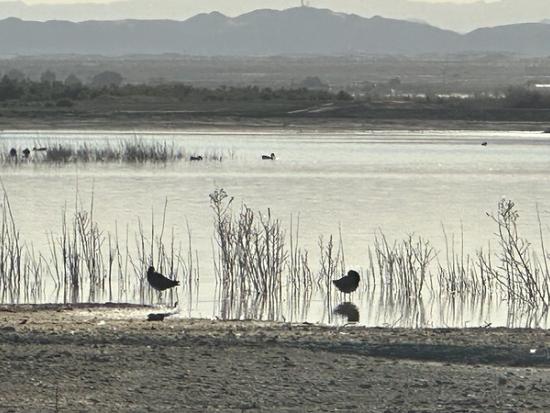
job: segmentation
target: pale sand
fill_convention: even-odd
[[[147,322],[144,317],[151,309],[109,309],[22,307],[7,306],[0,309],[0,412],[139,412],[143,411],[200,412],[295,412],[318,411],[373,412],[550,412],[550,330],[469,329],[416,330],[364,328],[355,326],[337,327],[244,321],[231,322],[169,318],[162,322]]]

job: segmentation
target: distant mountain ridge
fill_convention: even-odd
[[[520,23],[535,22],[550,18],[550,9],[548,0],[515,0],[477,1],[465,3],[459,3],[451,1],[427,3],[423,0],[310,0],[313,6],[320,8],[336,9],[343,12],[356,14],[366,17],[378,15],[401,20],[424,21],[436,26],[461,32],[467,32],[478,28]],[[28,5],[22,0],[0,0],[0,18],[15,17],[27,20],[67,20],[72,21],[95,20],[150,19],[159,20],[168,19],[183,20],[199,13],[217,10],[226,15],[235,16],[257,9],[260,2],[262,8],[283,10],[297,5],[299,0],[241,0],[237,1],[219,0],[198,1],[194,0],[115,0],[109,3],[102,3],[91,0],[87,3],[64,3],[56,4],[48,3]]]
[[[96,54],[109,55],[174,53],[205,56],[224,55],[244,56],[267,55],[341,55],[364,54],[402,54],[413,55],[434,53],[481,52],[502,52],[543,56],[550,55],[550,25],[541,23],[519,24],[476,30],[465,35],[421,23],[377,17],[366,18],[355,15],[308,7],[298,7],[281,11],[264,9],[248,13],[232,18],[219,13],[200,14],[184,21],[154,20],[90,21],[78,23],[57,20],[44,22],[24,21],[15,18],[11,18],[0,21],[0,55],[71,54]]]

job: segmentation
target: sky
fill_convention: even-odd
[[[22,1],[30,5],[39,4],[61,4],[66,3],[66,4],[89,3],[110,3],[116,0],[24,0]],[[475,2],[480,0],[416,0],[429,3],[449,3],[449,2],[462,4]],[[339,0],[333,0],[334,8],[338,9]],[[261,1],[258,1],[258,8],[262,7]],[[485,2],[493,2],[499,0],[487,1]],[[230,1],[239,1],[237,0],[227,0]],[[205,3],[209,0],[203,0]],[[8,0],[2,0],[5,1],[10,1]],[[299,3],[299,1],[296,2]],[[314,1],[311,2],[314,3]]]
[[[22,1],[30,5],[33,4],[59,4],[92,3],[108,3],[120,0],[24,0]],[[419,2],[432,3],[455,3],[459,4],[474,3],[480,0],[415,0]],[[333,0],[334,8],[337,9],[339,1],[337,0]],[[258,8],[262,7],[261,2],[262,1],[258,1]],[[484,1],[488,3],[500,1],[498,0],[494,0],[492,1]],[[202,0],[205,1],[207,5],[207,0]],[[310,2],[314,4],[314,1]]]

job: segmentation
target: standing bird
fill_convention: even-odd
[[[150,266],[147,272],[147,279],[152,288],[159,291],[163,291],[167,289],[172,288],[179,285],[179,281],[175,280],[172,280],[157,272],[155,270],[153,266]]]
[[[262,155],[262,160],[275,160],[276,158],[275,159],[275,154],[273,153],[272,152],[270,156],[266,155]]]
[[[360,281],[360,277],[359,273],[353,270],[349,270],[347,275],[337,280],[333,280],[333,284],[338,288],[338,290],[344,293],[349,293],[354,292],[357,288]]]

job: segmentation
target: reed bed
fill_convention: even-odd
[[[506,303],[510,322],[525,314],[534,323],[544,318],[548,311],[550,276],[541,224],[540,250],[535,254],[530,244],[519,236],[517,225],[518,215],[513,202],[504,200],[499,203],[496,215],[490,215],[496,224],[499,249],[479,249],[475,256],[465,255],[463,232],[457,242],[454,236],[448,237],[443,228],[446,243],[444,251],[437,251],[431,243],[419,236],[409,235],[406,239],[390,242],[381,231],[375,238],[372,246],[367,247],[368,264],[362,271],[362,282],[357,294],[383,306],[375,310],[388,315],[399,310],[400,316],[395,322],[407,319],[407,325],[419,326],[428,323],[424,302],[436,299],[447,304],[453,311],[441,318],[461,322],[458,314],[468,306],[482,316],[485,308],[493,303]],[[256,213],[243,204],[236,214],[231,210],[232,200],[222,189],[211,194],[211,202],[215,217],[216,241],[216,266],[221,318],[243,318],[294,319],[307,313],[313,296],[322,296],[325,313],[324,319],[331,323],[333,309],[346,298],[334,289],[331,281],[347,273],[341,231],[337,240],[332,236],[319,238],[319,266],[317,271],[312,270],[308,262],[308,251],[299,245],[299,223],[294,230],[291,219],[291,235],[286,243],[279,221],[272,219],[270,210],[266,214]],[[265,308],[282,308],[281,301],[289,304],[284,315],[278,311],[266,312]],[[267,266],[277,270],[261,272],[261,278],[257,278],[257,273]],[[275,246],[277,254],[270,253],[267,248]],[[263,234],[277,234],[276,241]],[[286,294],[280,295],[282,285]]]
[[[309,255],[307,250],[300,246],[300,221],[298,216],[295,222],[292,215],[290,219],[289,240],[288,267],[286,287],[286,302],[287,300],[286,313],[289,321],[300,320],[306,319],[308,314],[313,296],[314,288],[314,276],[309,264]]]
[[[48,164],[89,163],[95,162],[104,163],[127,163],[132,164],[155,163],[163,163],[195,160],[220,162],[225,159],[230,159],[235,156],[233,151],[217,151],[211,149],[199,152],[187,150],[173,142],[165,142],[149,141],[135,138],[116,142],[78,142],[74,143],[66,142],[49,143],[48,145],[33,144],[32,149],[23,147],[15,149],[15,156],[11,153],[12,148],[4,147],[0,149],[0,164],[7,165]],[[23,154],[25,149],[29,150],[28,155]]]
[[[44,297],[44,286],[42,278],[44,263],[42,256],[36,256],[34,250],[23,242],[17,229],[10,203],[5,191],[4,191],[0,208],[0,303],[5,303],[40,302]]]
[[[301,243],[299,218],[291,217],[288,229],[270,211],[255,211],[244,204],[236,206],[233,199],[221,188],[209,195],[214,224],[213,247],[213,267],[215,279],[215,315],[223,319],[257,319],[297,321],[307,319],[313,300],[320,299],[324,309],[324,319],[330,322],[334,308],[347,301],[369,302],[368,311],[379,314],[394,324],[417,326],[430,324],[427,308],[436,302],[450,312],[440,314],[440,319],[466,324],[460,317],[462,312],[477,313],[481,319],[492,305],[505,304],[510,324],[515,326],[522,320],[535,325],[547,319],[550,300],[550,274],[542,224],[539,217],[540,239],[536,247],[520,236],[518,223],[519,215],[513,201],[501,200],[494,214],[488,214],[495,225],[496,245],[480,249],[473,255],[464,254],[464,233],[457,238],[444,231],[445,247],[440,252],[426,239],[412,234],[401,240],[391,241],[380,231],[372,244],[365,246],[365,267],[356,269],[362,274],[360,288],[349,297],[337,292],[331,282],[347,272],[342,233],[320,237],[317,246],[318,265],[313,269],[309,252]],[[161,213],[151,212],[150,228],[138,219],[133,232],[128,225],[120,231],[117,224],[113,233],[103,231],[95,219],[93,195],[86,206],[76,193],[73,206],[62,211],[60,232],[49,234],[49,252],[37,252],[21,239],[7,194],[4,190],[0,211],[0,303],[42,302],[46,300],[66,303],[107,301],[172,304],[179,301],[187,303],[189,311],[197,302],[200,283],[199,255],[192,247],[190,224],[186,226],[188,238],[178,239],[174,228],[168,228],[166,223],[167,199]],[[168,276],[179,279],[182,285],[162,296],[150,288],[145,277],[149,264]],[[54,295],[47,293],[46,285],[53,285]]]
[[[48,301],[61,303],[100,302],[138,302],[142,304],[173,304],[181,298],[196,296],[198,291],[199,269],[193,249],[190,232],[187,240],[188,244],[185,250],[183,240],[177,241],[173,228],[170,234],[166,236],[165,219],[167,203],[163,212],[160,231],[152,218],[150,230],[145,231],[140,221],[133,240],[127,227],[124,238],[120,236],[117,229],[114,234],[102,231],[94,216],[94,204],[93,195],[88,207],[83,206],[77,194],[72,212],[66,206],[61,217],[61,230],[56,234],[48,234],[49,248],[48,255],[36,254],[33,248],[20,240],[6,191],[0,209],[0,303],[34,303]],[[180,288],[171,290],[165,297],[151,289],[146,280],[146,272],[149,265],[153,265],[167,276],[181,280]],[[54,288],[47,292],[46,283]]]
[[[225,319],[231,318],[264,319],[280,319],[282,315],[283,286],[282,281],[282,273],[287,263],[288,253],[285,247],[285,235],[279,220],[272,219],[270,211],[265,214],[255,213],[244,204],[235,217],[231,210],[232,199],[221,189],[210,194],[211,204],[215,218],[216,240],[218,248],[215,264],[215,271],[219,289],[219,297],[221,304],[221,317]]]

